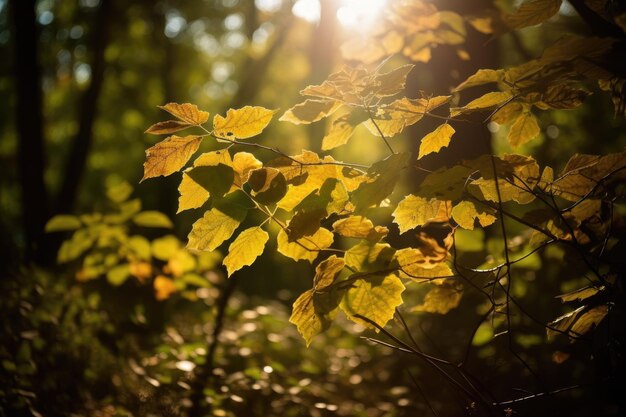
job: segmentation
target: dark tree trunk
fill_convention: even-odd
[[[97,13],[92,47],[93,53],[91,81],[80,102],[79,117],[79,128],[70,150],[60,191],[57,199],[56,212],[61,213],[71,212],[74,207],[81,182],[85,169],[88,156],[93,140],[93,125],[96,117],[98,100],[104,79],[105,66],[106,66],[104,53],[109,41],[110,27],[113,15],[113,0],[103,0]]]
[[[38,32],[35,13],[35,0],[12,0],[10,6],[13,23],[15,62],[14,66],[16,93],[16,126],[18,134],[18,175],[20,180],[22,217],[25,240],[26,256],[28,260],[37,260],[41,255],[40,243],[42,239],[44,226],[48,216],[48,203],[47,192],[44,181],[44,170],[45,166],[44,153],[42,92],[40,83],[41,72],[38,61]]]

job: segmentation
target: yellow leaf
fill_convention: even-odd
[[[158,275],[155,279],[153,284],[155,292],[155,296],[157,300],[161,301],[169,298],[172,293],[176,292],[176,287],[173,280],[162,275]]]
[[[395,252],[393,260],[393,266],[399,269],[399,274],[401,278],[409,278],[419,282],[432,281],[436,283],[445,278],[454,276],[453,272],[445,262],[445,257],[429,254],[425,254],[422,250],[414,248],[405,248]]]
[[[248,229],[239,234],[229,247],[227,256],[224,258],[223,263],[226,268],[229,277],[236,271],[247,265],[251,265],[263,252],[265,245],[269,239],[269,235],[264,230],[257,226]]]
[[[234,177],[233,186],[239,188],[248,180],[249,173],[254,170],[262,167],[262,163],[252,154],[247,152],[239,152],[234,155],[232,165],[234,172]]]
[[[303,259],[312,263],[317,257],[321,251],[330,247],[333,242],[333,233],[324,228],[319,228],[313,235],[303,237],[294,242],[290,242],[287,233],[281,229],[277,237],[278,251],[285,256],[293,259],[297,261]]]
[[[335,293],[316,293],[313,289],[307,291],[300,295],[293,305],[292,314],[289,321],[297,326],[298,331],[306,341],[307,348],[314,337],[327,329],[336,315],[339,300]]]
[[[184,249],[179,249],[181,250],[176,251],[173,256],[168,259],[167,265],[163,268],[165,273],[171,274],[176,277],[180,277],[185,273],[195,270],[196,266],[196,261],[193,255]]]
[[[314,290],[319,291],[323,290],[332,285],[335,279],[345,266],[345,262],[343,258],[339,258],[334,254],[327,259],[321,262],[316,268],[316,273],[314,279]]]
[[[547,20],[553,16],[559,11],[562,1],[563,0],[532,0],[522,4],[515,13],[506,15],[502,18],[511,29],[518,29],[539,24]]]
[[[454,91],[460,91],[472,87],[500,81],[503,72],[502,70],[484,69],[479,69],[476,73],[467,78],[466,80],[456,87]]]
[[[77,229],[82,225],[78,217],[70,215],[57,215],[52,218],[46,223],[45,228],[46,233],[62,231],[69,231]]]
[[[462,291],[457,288],[453,285],[441,285],[431,289],[426,295],[423,304],[414,307],[411,311],[416,311],[445,314],[458,306],[462,297]]]
[[[385,276],[379,275],[369,276],[356,280],[347,291],[340,303],[340,307],[350,319],[369,328],[374,328],[371,324],[354,316],[358,315],[365,317],[381,327],[385,326],[389,320],[393,318],[396,308],[403,303],[402,294],[405,288],[400,279],[394,275],[390,274]]]
[[[354,128],[348,121],[349,114],[333,121],[330,131],[323,138],[321,149],[324,150],[330,150],[340,146],[346,144],[354,132]]]
[[[394,69],[386,73],[376,75],[373,80],[373,84],[375,84],[374,90],[374,94],[384,97],[387,96],[392,96],[399,93],[404,90],[407,77],[410,72],[414,67],[414,65],[408,64]]]
[[[362,216],[351,216],[344,219],[339,220],[333,223],[333,231],[344,237],[363,239],[367,239],[371,241],[378,241],[387,235],[388,229],[383,226],[378,226],[374,227],[373,223],[368,219]]]
[[[452,136],[455,132],[454,128],[446,123],[439,126],[432,132],[424,136],[420,145],[418,159],[422,158],[422,157],[431,153],[438,152],[442,148],[448,146]]]
[[[190,249],[202,251],[213,251],[225,241],[231,237],[234,232],[245,218],[247,210],[241,207],[233,205],[226,205],[219,208],[216,207],[205,213],[204,216],[195,222],[189,235],[187,247]]]
[[[170,219],[164,214],[160,212],[156,211],[143,211],[133,216],[132,220],[136,225],[144,227],[159,228],[172,228],[173,225]]]
[[[158,106],[162,109],[165,110],[182,121],[190,125],[200,125],[206,122],[209,117],[209,113],[204,111],[199,110],[197,106],[189,103],[178,104],[176,103],[169,103],[163,106]]]
[[[284,176],[278,169],[265,167],[251,171],[249,175],[248,182],[252,189],[252,195],[254,199],[263,204],[269,204],[274,203],[281,199],[287,192],[287,184]]]
[[[303,102],[289,109],[280,117],[279,121],[287,121],[297,125],[302,124],[309,124],[320,120],[334,113],[342,104],[337,101],[331,101],[307,99]]]
[[[491,92],[484,95],[470,102],[464,106],[460,108],[451,109],[450,113],[451,117],[455,117],[463,113],[490,108],[500,105],[502,105],[508,101],[512,98],[512,93],[508,91],[504,92],[497,91],[499,92]]]
[[[517,147],[526,143],[538,136],[540,132],[540,128],[534,115],[528,111],[519,115],[513,124],[512,124],[507,138],[512,147]]]
[[[516,118],[524,111],[524,107],[521,103],[515,102],[511,102],[501,107],[492,115],[491,120],[492,121],[499,124],[505,124]]]
[[[362,241],[345,252],[345,263],[353,270],[360,272],[373,272],[387,269],[389,268],[394,254],[394,250],[389,244],[377,243]]]
[[[228,191],[234,179],[233,167],[231,168],[232,162],[228,151],[216,151],[203,154],[195,160],[194,167],[183,172],[183,176],[180,184],[178,190],[180,194],[179,201],[178,213],[186,210],[200,207],[208,200],[211,195],[215,197],[221,197]]]
[[[159,134],[167,134],[174,133],[178,131],[183,130],[192,125],[188,123],[175,120],[170,120],[168,121],[159,122],[149,127],[145,132],[146,133],[158,135]]]
[[[451,213],[452,217],[458,225],[465,229],[472,230],[474,229],[475,220],[478,219],[480,224],[484,227],[494,223],[497,219],[494,215],[487,212],[479,212],[473,202],[469,201],[462,201],[453,207]]]
[[[159,143],[146,150],[146,161],[144,164],[144,175],[141,181],[151,178],[161,176],[167,176],[181,169],[198,149],[202,140],[201,136],[191,136],[181,137],[173,135]]]
[[[451,202],[434,199],[428,199],[412,195],[407,195],[397,206],[393,213],[394,221],[399,227],[401,234],[409,230],[419,226],[434,222],[445,222],[449,220],[451,209]]]
[[[256,106],[246,106],[240,109],[229,109],[225,118],[219,115],[214,116],[214,134],[218,137],[234,140],[237,139],[246,139],[257,135],[261,133],[271,120],[275,111]]]

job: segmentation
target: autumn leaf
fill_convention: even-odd
[[[404,233],[409,230],[419,226],[434,222],[445,222],[450,219],[451,205],[450,201],[445,201],[434,199],[428,199],[413,195],[407,195],[397,206],[393,213],[394,221],[399,227],[400,233]]]
[[[411,311],[427,312],[431,313],[446,314],[451,310],[458,306],[462,297],[462,291],[458,289],[455,285],[442,285],[431,288],[426,295],[423,303],[413,308]]]
[[[369,328],[375,328],[369,323],[355,316],[363,316],[377,324],[378,326],[383,327],[394,317],[396,307],[403,303],[402,294],[405,288],[400,279],[392,273],[388,275],[374,275],[356,279],[352,284],[343,297],[340,303],[340,307],[350,319]]]
[[[455,117],[463,113],[495,107],[495,106],[502,105],[507,102],[513,97],[511,92],[507,91],[503,92],[497,91],[499,92],[490,92],[470,102],[463,107],[451,109],[450,114],[451,117]]]
[[[161,176],[167,176],[181,169],[198,149],[202,140],[202,136],[191,136],[181,137],[173,135],[159,143],[146,150],[146,161],[144,164],[144,175],[141,181],[151,178]]]
[[[287,121],[297,125],[302,124],[309,124],[320,120],[330,115],[340,108],[342,104],[337,101],[331,101],[307,99],[306,101],[289,109],[280,117],[279,121]]]
[[[518,116],[511,126],[509,133],[507,138],[512,147],[516,147],[520,146],[528,142],[538,136],[540,132],[540,128],[534,115],[528,111]]]
[[[383,226],[374,226],[372,221],[362,216],[350,216],[348,217],[334,222],[332,226],[334,232],[342,236],[351,238],[366,239],[372,241],[377,241],[385,237],[389,230]]]
[[[349,115],[346,115],[334,120],[330,129],[323,139],[321,149],[324,150],[331,150],[347,143],[354,131],[354,127],[349,122]]]
[[[420,145],[418,159],[419,159],[431,153],[438,152],[442,148],[448,146],[452,136],[455,132],[454,128],[446,123],[439,126],[432,132],[424,136]]]
[[[183,122],[189,125],[200,125],[208,121],[209,113],[204,111],[199,110],[197,106],[189,103],[178,104],[176,103],[170,103],[158,107],[168,112],[179,119]]]
[[[158,135],[159,134],[168,134],[177,132],[185,129],[191,126],[191,124],[185,122],[174,120],[169,120],[167,121],[159,122],[149,127],[145,132],[146,133]]]
[[[252,154],[247,152],[237,152],[233,157],[232,163],[232,167],[234,171],[234,176],[233,187],[241,188],[244,183],[248,181],[248,177],[250,172],[257,169],[261,168],[263,164]]]
[[[532,0],[524,3],[519,7],[515,13],[504,15],[503,19],[508,26],[512,29],[518,29],[539,24],[555,15],[559,10],[561,6],[562,0]]]
[[[212,251],[222,244],[225,240],[229,239],[240,224],[246,217],[247,210],[239,206],[232,204],[225,204],[220,207],[215,207],[205,213],[203,217],[198,220],[193,224],[192,229],[188,236],[188,241],[187,248],[200,251]]]
[[[173,225],[170,219],[164,214],[160,212],[156,211],[143,211],[133,216],[132,220],[136,225],[145,227],[160,228],[172,228]]]
[[[213,134],[218,137],[232,140],[249,138],[260,134],[270,122],[275,111],[256,106],[246,106],[240,109],[229,109],[225,117],[218,115],[214,116],[213,127]]]
[[[158,275],[154,280],[153,284],[155,292],[155,298],[160,301],[166,300],[173,293],[177,291],[176,287],[173,280],[163,275]]]
[[[468,88],[472,87],[500,81],[503,72],[502,70],[484,69],[479,69],[478,71],[469,77],[463,82],[456,87],[454,91],[461,91]]]
[[[69,231],[78,229],[82,224],[78,217],[70,215],[56,215],[47,222],[45,226],[45,232],[47,233],[63,231]]]
[[[333,242],[333,233],[324,228],[319,228],[313,235],[300,238],[294,242],[290,242],[287,233],[281,229],[277,237],[278,251],[285,256],[297,261],[303,259],[312,263],[318,256],[319,252],[330,247]]]
[[[229,277],[236,271],[245,266],[250,265],[254,262],[256,258],[262,254],[266,243],[269,239],[269,235],[259,226],[247,229],[239,234],[229,247],[227,256],[223,259],[223,263],[226,268]]]
[[[475,220],[478,220],[480,225],[483,227],[489,226],[495,222],[497,218],[492,213],[485,211],[479,211],[474,203],[470,201],[461,201],[452,208],[451,215],[455,222],[464,229],[474,230]]]
[[[248,182],[252,189],[252,195],[254,199],[263,204],[270,204],[278,201],[287,193],[287,184],[284,176],[278,169],[265,167],[250,171]]]

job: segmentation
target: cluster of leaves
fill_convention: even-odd
[[[472,287],[487,297],[494,322],[505,313],[510,318],[510,281],[515,264],[551,244],[562,245],[578,251],[587,271],[594,275],[590,289],[562,296],[563,301],[587,299],[611,286],[618,271],[605,258],[618,252],[620,247],[615,225],[622,222],[618,208],[623,202],[624,152],[604,156],[574,155],[558,177],[551,167],[541,167],[532,156],[523,154],[489,155],[440,169],[427,175],[417,191],[398,200],[391,194],[421,158],[448,146],[456,130],[450,124],[463,122],[460,116],[476,112],[487,113],[487,120],[510,126],[508,141],[516,148],[539,136],[541,128],[531,110],[570,109],[579,106],[590,92],[579,83],[594,80],[604,89],[612,89],[616,110],[623,112],[622,80],[611,68],[617,40],[565,36],[536,59],[510,69],[482,69],[460,84],[451,95],[434,96],[423,93],[421,98],[397,97],[405,90],[406,78],[414,66],[404,65],[383,73],[384,58],[400,52],[412,60],[429,61],[431,48],[440,44],[459,45],[464,42],[466,22],[482,32],[499,33],[541,23],[555,15],[562,1],[536,0],[524,3],[516,12],[461,18],[458,14],[438,10],[431,2],[394,3],[381,23],[366,39],[351,41],[343,47],[347,58],[369,65],[380,62],[374,70],[362,65],[344,68],[330,75],[322,84],[310,86],[301,91],[306,100],[286,111],[279,120],[297,124],[309,124],[333,116],[331,127],[321,143],[323,152],[346,144],[360,123],[387,145],[391,155],[369,166],[345,162],[307,150],[294,156],[254,141],[270,122],[275,111],[248,106],[215,116],[211,127],[205,127],[210,115],[191,104],[171,103],[161,107],[176,118],[150,126],[148,134],[169,134],[195,127],[199,133],[183,137],[173,135],[148,149],[143,179],[184,171],[180,187],[179,211],[209,206],[190,231],[188,249],[211,252],[236,234],[223,261],[229,275],[253,262],[263,252],[270,235],[262,228],[272,221],[280,227],[276,239],[278,252],[297,261],[317,262],[312,288],[295,300],[291,319],[307,342],[328,327],[340,309],[354,322],[381,330],[394,315],[407,284],[418,283],[433,285],[422,303],[413,309],[444,314],[459,305],[464,287]],[[484,266],[459,264],[455,238],[457,231],[476,228],[499,227],[504,242],[501,255],[493,254]],[[550,332],[580,336],[600,323],[614,301],[611,297],[595,297],[596,304],[586,305],[546,326]],[[395,152],[389,140],[426,116],[444,119],[444,123],[422,138],[417,157]],[[388,226],[373,223],[383,207],[393,207],[393,220],[400,234],[412,233],[412,246],[394,248],[386,241]],[[451,107],[464,89],[493,82],[499,88],[464,105]],[[527,228],[517,237],[527,251],[513,261],[505,217]],[[184,167],[207,137],[225,147],[199,156],[188,169]],[[249,211],[259,211],[266,219],[258,225],[235,234]],[[251,153],[237,150],[242,147],[273,154],[276,158],[263,162]],[[433,114],[448,105],[448,114]],[[368,46],[357,48],[354,42]]]
[[[113,178],[107,188],[107,196],[112,207],[110,212],[79,215],[58,215],[49,220],[46,226],[46,232],[73,232],[70,238],[63,242],[58,253],[58,263],[81,261],[81,266],[76,274],[76,280],[84,282],[104,276],[112,286],[121,286],[132,276],[140,285],[153,285],[156,299],[161,300],[167,299],[174,292],[181,292],[193,298],[193,291],[186,291],[187,288],[207,287],[209,283],[202,274],[213,269],[220,258],[219,252],[205,253],[195,255],[186,250],[178,238],[173,235],[167,235],[150,241],[140,233],[131,234],[133,227],[146,228],[170,229],[174,226],[165,214],[153,210],[143,211],[139,198],[130,199],[133,189],[126,181],[116,182]]]

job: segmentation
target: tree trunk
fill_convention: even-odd
[[[44,167],[43,106],[41,84],[41,72],[38,61],[38,32],[35,13],[35,0],[13,0],[10,4],[14,36],[16,103],[16,125],[18,136],[18,174],[20,182],[21,194],[22,219],[25,238],[26,256],[28,260],[38,260],[41,254],[39,246],[42,239],[44,226],[48,216],[48,203],[47,192],[44,181]]]

